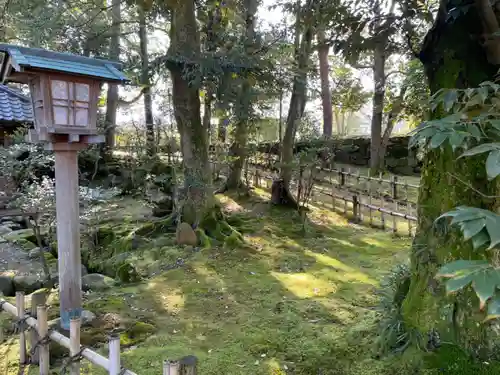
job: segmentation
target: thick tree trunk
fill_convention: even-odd
[[[492,257],[492,253],[473,251],[470,241],[466,242],[456,230],[435,226],[435,221],[441,214],[461,205],[471,206],[495,210],[497,202],[477,194],[458,180],[467,181],[471,186],[487,195],[498,195],[497,183],[488,181],[484,168],[484,156],[457,159],[460,152],[453,152],[450,146],[426,152],[419,195],[418,227],[411,254],[411,282],[402,309],[407,329],[419,331],[432,349],[433,345],[427,338],[440,336],[440,342],[451,342],[480,357],[487,358],[496,347],[492,345],[494,333],[492,327],[482,322],[485,313],[479,313],[477,297],[471,291],[447,296],[443,283],[436,281],[435,276],[438,269],[444,264],[457,259],[476,259]],[[427,35],[420,55],[433,93],[442,88],[458,88],[477,87],[482,81],[493,80],[498,68],[488,62],[486,53],[480,44],[481,24],[478,14],[474,8],[449,23],[447,14],[453,6],[450,2],[438,16],[434,26]]]
[[[382,130],[382,126],[384,103],[385,89],[386,81],[385,70],[386,54],[385,49],[386,45],[383,41],[379,41],[376,45],[374,51],[373,71],[374,85],[374,90],[372,102],[371,136],[370,159],[370,167],[373,173],[378,172],[381,152]]]
[[[152,99],[151,86],[149,72],[149,64],[148,41],[146,25],[146,14],[145,3],[143,2],[138,6],[139,22],[139,30],[140,48],[142,61],[141,66],[142,71],[141,74],[141,83],[143,87],[142,89],[144,100],[144,109],[146,128],[146,146],[148,155],[152,156],[156,154],[155,139],[154,122],[152,104]]]
[[[332,136],[333,119],[332,108],[332,102],[329,78],[329,63],[328,59],[329,47],[326,41],[324,32],[320,29],[317,36],[319,47],[318,46],[319,65],[321,85],[322,110],[323,112],[323,136],[328,138]]]
[[[108,86],[105,122],[105,155],[110,156],[111,153],[115,145],[115,134],[117,110],[119,102],[118,90],[118,86],[110,83]],[[121,0],[112,0],[112,6],[110,11],[112,20],[109,54],[109,58],[112,60],[119,60],[120,54],[121,13]]]
[[[188,64],[197,64],[200,56],[200,41],[195,14],[194,0],[177,0],[172,2],[172,15],[171,42],[168,54],[172,58],[168,66],[172,76],[174,113],[180,137],[180,144],[183,157],[184,177],[184,188],[179,209],[180,220],[197,227],[205,213],[214,203],[211,188],[211,177],[208,153],[208,134],[207,129],[203,127],[200,114],[200,107],[199,88],[191,84],[183,75],[183,70],[189,68]]]

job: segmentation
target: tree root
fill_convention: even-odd
[[[195,230],[197,234],[199,243],[204,248],[211,248],[213,245],[222,243],[224,248],[228,248],[229,249],[234,248],[244,243],[243,235],[236,229],[227,222],[221,209],[219,206],[215,206],[203,219]]]
[[[236,191],[239,195],[244,195],[249,196],[251,189],[252,191],[252,187],[242,182],[240,182],[236,188],[229,186],[226,181],[226,183],[219,188],[213,193],[216,194],[223,194],[227,192],[232,190]]]
[[[299,206],[297,202],[282,179],[277,179],[279,180],[274,180],[271,189],[271,202],[276,205],[284,206],[298,210]]]

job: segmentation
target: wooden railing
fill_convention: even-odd
[[[16,326],[19,333],[19,363],[23,365],[29,363],[39,365],[39,375],[50,375],[50,360],[49,345],[51,340],[69,350],[69,357],[65,360],[61,370],[61,374],[69,371],[69,375],[80,375],[80,360],[85,359],[93,364],[102,368],[111,375],[136,375],[135,373],[121,366],[120,351],[120,339],[118,335],[111,334],[108,341],[109,357],[107,358],[80,344],[80,331],[81,321],[79,317],[71,319],[69,338],[48,325],[47,307],[45,303],[45,295],[41,293],[32,294],[31,309],[29,315],[25,310],[25,296],[23,292],[16,292],[16,306],[3,299],[0,299],[0,309],[16,317]],[[196,375],[196,357],[189,356],[177,361],[163,361],[163,375]],[[27,349],[28,340],[30,344],[30,350]],[[28,330],[29,340],[26,339]]]

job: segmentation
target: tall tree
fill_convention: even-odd
[[[324,31],[320,29],[317,34],[320,77],[321,83],[321,92],[323,116],[323,136],[328,137],[332,137],[333,125],[332,100],[329,77],[330,70],[328,56],[330,47],[326,40],[326,37]]]
[[[442,134],[431,138],[430,144],[433,148],[425,153],[419,196],[418,229],[412,246],[411,265],[411,280],[408,292],[403,304],[404,321],[408,329],[417,331],[429,338],[427,342],[431,349],[441,342],[451,342],[459,345],[469,353],[483,358],[496,354],[495,336],[490,325],[483,323],[484,316],[474,308],[478,303],[477,297],[469,291],[447,294],[444,286],[436,281],[435,277],[438,269],[445,263],[459,259],[470,260],[489,259],[496,263],[495,251],[475,251],[469,241],[465,242],[457,231],[445,229],[435,221],[440,215],[459,206],[473,206],[498,212],[498,183],[489,179],[484,169],[484,157],[478,156],[457,159],[462,152],[444,141],[447,137]],[[443,0],[434,24],[426,36],[420,55],[433,95],[443,88],[448,89],[444,102],[432,113],[435,119],[442,118],[445,112],[455,105],[456,89],[467,89],[479,86],[482,81],[493,81],[500,65],[500,54],[498,38],[498,23],[493,4],[487,1],[461,2]],[[480,94],[469,106],[465,112],[457,117],[467,119],[484,100]],[[472,122],[466,122],[465,135],[469,131],[480,139],[486,136]],[[440,125],[450,134],[457,132],[444,121]],[[461,285],[450,285],[447,290],[459,290]],[[463,134],[457,133],[454,138],[463,139]],[[498,225],[492,229],[498,233]],[[456,283],[464,282],[463,278]]]
[[[246,147],[249,130],[253,99],[252,90],[252,81],[255,82],[253,69],[249,69],[244,74],[241,86],[241,93],[236,107],[236,121],[233,141],[230,150],[230,155],[235,158],[231,164],[226,186],[229,189],[237,189],[241,183],[242,171],[246,156]],[[244,16],[245,22],[245,35],[243,39],[245,54],[250,58],[255,52],[256,47],[255,40],[255,34],[256,16],[258,5],[258,0],[244,0],[244,6],[245,12]]]
[[[149,56],[148,47],[147,20],[146,15],[149,9],[146,1],[141,0],[137,6],[138,12],[140,49],[141,57],[141,80],[142,92],[144,100],[144,109],[146,128],[146,141],[147,153],[151,156],[156,154],[156,149],[154,123],[152,103],[152,92],[150,76]]]
[[[119,103],[118,86],[110,83],[108,86],[105,121],[105,136],[106,140],[105,145],[106,153],[109,157],[109,154],[113,149],[115,145],[115,132],[117,115],[117,111]],[[109,40],[109,58],[113,60],[119,60],[120,52],[121,16],[121,0],[112,0],[110,11],[111,19],[111,36]]]
[[[302,6],[300,0],[298,0],[295,7],[296,17],[294,42],[295,48],[294,55],[296,63],[293,79],[292,92],[286,123],[286,127],[280,154],[280,179],[274,182],[272,201],[275,204],[288,204],[295,205],[294,201],[289,191],[292,177],[293,148],[298,126],[303,115],[307,100],[307,80],[310,57],[312,52],[312,42],[314,35],[315,22],[314,15],[314,7],[318,5],[314,0],[308,0],[304,6]]]

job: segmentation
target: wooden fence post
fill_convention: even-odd
[[[109,374],[112,375],[117,375],[121,372],[120,349],[120,340],[119,335],[113,335],[109,337],[109,363],[110,361]]]
[[[339,176],[339,182],[341,187],[345,185],[345,169],[343,166],[341,169],[340,167]]]
[[[38,305],[37,308],[38,335],[41,340],[45,340],[48,333],[47,309],[47,305]],[[42,342],[39,348],[39,365],[40,375],[49,375],[50,360],[49,353],[49,342]]]
[[[80,317],[76,318],[72,318],[70,321],[70,354],[72,357],[78,355],[80,351]],[[70,375],[80,375],[80,360],[74,361],[70,364]]]
[[[179,362],[166,360],[163,364],[163,375],[179,375]]]
[[[40,292],[31,294],[31,316],[37,319],[37,312],[38,306],[45,305],[47,296],[45,292]],[[37,331],[33,329],[29,332],[30,338],[30,347],[32,351],[30,363],[34,364],[38,364],[39,362],[38,348],[36,347],[37,343],[40,339]]]
[[[397,191],[398,177],[396,176],[392,176],[391,178],[392,194],[392,198],[395,200],[397,200]]]
[[[16,292],[16,304],[17,310],[18,326],[20,338],[20,349],[19,353],[20,357],[20,364],[26,364],[27,360],[26,346],[25,325],[23,321],[25,314],[25,297],[24,292]]]
[[[353,195],[353,199],[352,203],[353,205],[353,210],[354,222],[358,222],[359,220],[359,204],[358,197],[357,195]]]
[[[180,368],[179,375],[197,375],[197,358],[194,356],[190,355],[190,356],[183,357],[179,362]]]

